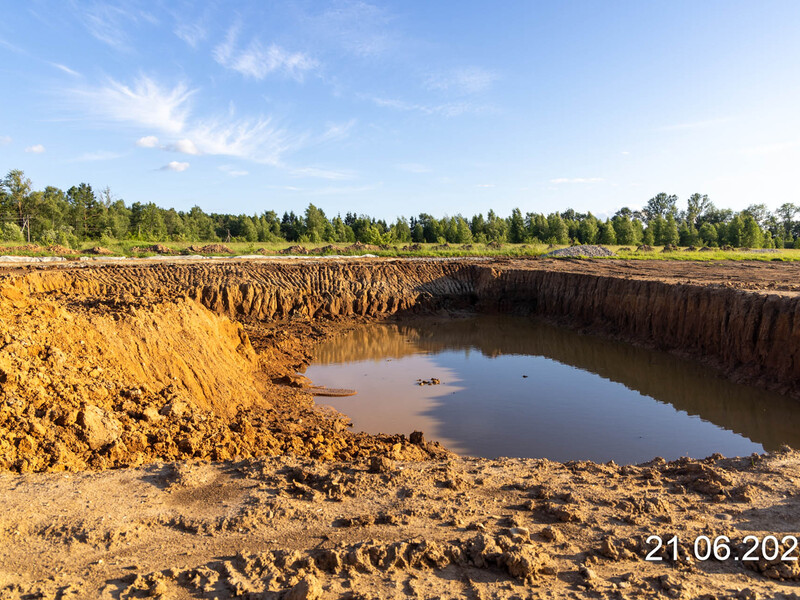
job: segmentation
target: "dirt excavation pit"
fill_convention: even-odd
[[[797,594],[797,470],[800,455],[782,444],[794,442],[800,361],[800,307],[797,296],[798,267],[790,264],[654,264],[563,259],[553,260],[325,260],[212,264],[200,261],[10,269],[0,275],[0,451],[0,598],[88,598],[659,597],[772,598]],[[514,356],[514,384],[542,390],[550,379],[606,378],[583,382],[583,391],[613,384],[710,429],[686,438],[711,443],[738,440],[725,454],[759,453],[731,459],[698,446],[692,458],[681,458],[680,440],[669,452],[644,443],[628,456],[591,454],[578,429],[559,436],[568,454],[555,461],[546,446],[528,445],[518,458],[469,458],[509,454],[508,447],[483,451],[465,440],[502,437],[496,429],[481,430],[493,414],[480,399],[445,398],[460,382],[469,388],[462,366],[446,364],[448,352],[469,349],[484,362],[471,365],[476,376],[493,357]],[[311,376],[328,353],[373,356],[376,345],[394,344],[396,359],[412,356],[401,337],[424,348],[435,369],[410,376],[407,404],[413,391],[439,394],[420,410],[432,427],[401,419],[401,427],[349,427],[363,417],[334,403],[363,400],[363,386]],[[541,428],[521,410],[531,390],[522,387],[516,406],[495,407],[505,422],[541,442],[559,423],[553,398],[537,406]],[[731,549],[729,558],[703,558],[701,535]],[[633,410],[577,404],[567,418]],[[355,396],[314,399],[312,385],[359,391]],[[397,336],[362,337],[377,322],[391,322]],[[475,313],[497,315],[489,330],[468,326]],[[654,413],[644,412],[638,424],[655,436]],[[530,362],[535,358],[560,363],[561,373]],[[473,418],[460,438],[458,415]],[[753,543],[759,541],[750,561],[739,560]],[[697,375],[679,375],[687,359]],[[685,422],[662,436],[674,441]],[[781,547],[773,558],[770,535]],[[510,388],[494,389],[505,401]],[[419,378],[439,385],[414,385]]]

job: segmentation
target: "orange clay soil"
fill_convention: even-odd
[[[737,550],[745,535],[799,535],[800,505],[796,500],[800,455],[788,449],[769,456],[629,465],[459,458],[418,434],[371,436],[349,432],[345,416],[318,409],[296,372],[309,362],[311,343],[366,321],[428,311],[497,310],[535,314],[576,327],[700,358],[736,378],[765,382],[796,396],[800,319],[795,319],[800,265],[769,263],[694,263],[508,259],[504,260],[363,260],[100,265],[5,270],[0,280],[0,598],[32,598],[609,597],[796,598],[800,577],[796,548],[775,561],[692,560],[692,544],[698,535],[728,536]],[[679,560],[645,561],[650,534],[680,537]],[[721,347],[726,334],[733,348]]]

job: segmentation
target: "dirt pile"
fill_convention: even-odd
[[[172,249],[162,244],[153,244],[153,245],[141,247],[137,246],[130,249],[131,254],[139,254],[154,253],[160,255],[171,255],[176,253]]]
[[[109,256],[115,254],[111,250],[104,247],[96,246],[85,251],[86,254],[101,256]]]
[[[344,418],[315,411],[310,392],[273,384],[271,378],[278,378],[308,360],[302,345],[281,326],[280,334],[261,333],[262,352],[257,355],[242,327],[188,299],[166,300],[119,298],[103,301],[73,298],[68,302],[36,299],[8,284],[0,290],[0,468],[28,471],[118,467],[152,461],[197,458],[224,460],[234,456],[258,456],[291,453],[330,460],[384,453],[397,458],[418,459],[447,453],[437,445],[414,445],[400,436],[371,437],[347,432]],[[310,339],[314,334],[299,326],[298,334]]]
[[[302,246],[298,245],[294,245],[286,248],[280,251],[279,250],[279,254],[284,255],[306,255],[309,253],[308,249]]]
[[[186,254],[215,255],[229,254],[233,254],[233,252],[230,248],[223,244],[210,244],[202,246],[190,246],[183,252]]]

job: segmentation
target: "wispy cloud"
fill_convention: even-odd
[[[249,172],[245,170],[235,168],[229,165],[222,165],[217,168],[222,171],[233,177],[238,177],[245,176],[249,174]]]
[[[590,178],[557,178],[549,180],[549,183],[554,184],[576,184],[599,183],[606,181],[604,178],[592,177]]]
[[[85,153],[73,159],[72,162],[89,162],[111,160],[119,158],[123,156],[122,154],[108,151],[99,151],[93,152]]]
[[[205,28],[199,24],[180,23],[175,27],[174,32],[176,36],[193,48],[197,48],[197,46],[207,38],[207,32]]]
[[[0,136],[0,145],[5,145],[9,144],[13,141],[11,137],[9,136]]]
[[[286,152],[297,148],[308,142],[309,134],[294,134],[276,125],[271,118],[261,116],[240,118],[231,110],[224,114],[198,118],[192,112],[191,100],[197,92],[181,82],[171,87],[160,85],[148,77],[140,76],[130,87],[112,79],[103,87],[77,89],[70,92],[71,100],[95,120],[119,122],[133,126],[154,129],[168,138],[163,144],[155,135],[144,136],[136,142],[141,147],[153,147],[190,154],[221,155],[236,157],[276,166],[281,165],[281,156]]]
[[[142,11],[136,11],[107,3],[96,2],[83,9],[83,23],[91,35],[100,41],[118,50],[130,50],[130,41],[129,33],[130,27],[143,21],[153,23],[157,20],[149,13]]]
[[[37,154],[46,152],[45,151],[45,147],[40,144],[36,144],[38,145],[33,145],[25,148],[25,152],[30,153],[37,153]]]
[[[145,148],[154,148],[159,145],[159,141],[157,137],[152,135],[150,136],[145,136],[138,139],[136,143],[137,146]]]
[[[496,187],[495,184],[478,184],[474,187],[483,188],[492,188]]]
[[[497,74],[488,70],[478,67],[462,67],[443,74],[433,75],[429,76],[426,82],[426,87],[430,89],[454,92],[460,94],[472,94],[481,92],[487,90],[498,78]]]
[[[131,87],[112,79],[105,85],[100,87],[75,89],[70,92],[71,97],[89,109],[93,115],[102,119],[124,122],[131,122],[171,133],[178,133],[183,130],[189,110],[188,101],[197,90],[189,90],[185,83],[180,83],[171,88],[163,87],[149,77],[139,76]]]
[[[356,119],[352,119],[343,123],[331,123],[327,124],[326,129],[315,141],[318,143],[323,143],[341,140],[347,137],[355,125],[357,121]]]
[[[81,74],[60,63],[50,62],[49,64],[55,68],[74,77],[81,77]]]
[[[307,167],[303,168],[296,168],[291,170],[290,174],[297,177],[308,177],[325,179],[330,180],[348,180],[354,178],[354,174],[350,172],[332,170],[313,167]]]
[[[165,171],[182,172],[188,169],[190,165],[188,162],[171,161],[167,164],[161,167],[159,170]]]
[[[290,140],[289,133],[273,125],[270,118],[262,118],[236,120],[212,118],[194,124],[187,132],[188,137],[192,139],[199,150],[205,154],[234,156],[276,166],[280,164],[282,154],[300,142],[301,138]]]
[[[275,44],[264,47],[259,40],[253,40],[243,49],[238,49],[238,27],[231,27],[228,32],[224,41],[215,47],[213,54],[214,58],[220,65],[238,72],[245,76],[260,80],[272,73],[281,73],[302,82],[305,73],[317,67],[317,62],[305,53],[299,52],[290,52]]]
[[[395,165],[397,169],[411,173],[421,174],[431,172],[430,168],[422,164],[416,163],[404,163]]]

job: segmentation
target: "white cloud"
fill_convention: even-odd
[[[306,167],[304,168],[297,168],[290,171],[290,174],[297,177],[309,177],[333,180],[343,180],[354,179],[354,174],[347,172],[330,170],[313,167]]]
[[[188,169],[190,165],[188,162],[172,161],[160,168],[160,170],[167,171],[182,172]]]
[[[44,153],[45,151],[45,147],[40,144],[36,144],[38,145],[33,145],[25,148],[25,152],[30,153]]]
[[[191,155],[196,155],[200,154],[200,152],[192,140],[188,139],[182,139],[170,144],[166,145],[164,149],[171,151],[183,153]]]
[[[80,78],[81,74],[66,66],[62,64],[58,63],[51,62],[50,65],[72,76]]]
[[[214,58],[220,65],[238,72],[245,76],[260,80],[275,72],[280,72],[299,81],[303,79],[304,73],[317,67],[317,62],[307,55],[301,52],[290,52],[273,43],[266,48],[257,40],[253,40],[245,49],[237,50],[238,28],[232,27],[228,32],[224,41],[215,47],[213,54]]]
[[[432,172],[430,168],[424,165],[417,163],[403,163],[396,165],[396,168],[403,171],[420,174]]]
[[[217,168],[222,171],[233,177],[239,177],[248,175],[249,173],[248,171],[234,168],[229,165],[222,165]]]
[[[344,123],[331,123],[327,124],[325,132],[321,135],[317,141],[319,143],[341,140],[348,136],[351,129],[356,125],[356,119],[352,119]]]
[[[115,121],[130,122],[172,133],[177,133],[183,130],[189,109],[188,102],[197,90],[189,90],[185,84],[180,83],[171,88],[163,87],[149,77],[139,76],[131,87],[111,79],[104,87],[76,89],[71,92],[72,98],[84,104],[93,116]]]
[[[576,183],[580,184],[593,183],[600,183],[605,181],[604,178],[592,177],[594,178],[555,178],[548,181],[552,184],[566,184]]]
[[[624,155],[630,155],[630,152],[628,151],[621,151],[621,154]]]
[[[0,136],[0,145],[6,145],[11,143],[13,139],[9,136]]]
[[[150,135],[152,136],[145,136],[138,139],[136,143],[137,146],[145,148],[153,148],[158,146],[159,142],[158,137]]]
[[[111,79],[106,86],[73,90],[70,95],[73,102],[79,105],[86,114],[97,120],[119,122],[138,128],[155,129],[168,139],[159,147],[160,139],[154,135],[145,136],[136,142],[141,147],[154,147],[191,154],[222,155],[236,157],[276,166],[281,165],[281,154],[308,143],[308,134],[293,134],[273,124],[272,119],[265,117],[236,118],[232,108],[225,115],[197,118],[192,113],[190,99],[198,92],[181,83],[172,87],[160,85],[148,77],[140,76],[131,87]]]
[[[152,15],[143,11],[134,11],[106,3],[97,2],[90,5],[83,11],[84,23],[90,34],[100,41],[118,50],[126,51],[130,49],[128,33],[132,26],[144,21],[152,24],[158,22]]]
[[[280,164],[281,155],[300,141],[290,142],[286,132],[272,125],[269,118],[236,120],[208,119],[196,124],[187,132],[194,141],[199,151],[205,154],[234,156],[276,166]]]
[[[200,24],[179,24],[174,31],[175,35],[193,48],[197,47],[199,43],[205,40],[207,36],[207,31]]]
[[[476,187],[481,188],[494,188],[495,186],[495,184],[477,184]]]
[[[426,82],[426,86],[430,89],[455,92],[461,94],[472,94],[481,92],[487,89],[498,79],[498,75],[493,72],[487,70],[479,67],[465,67],[450,71],[449,73],[430,76]]]

